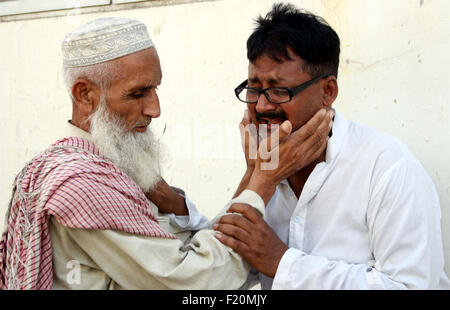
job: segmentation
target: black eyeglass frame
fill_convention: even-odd
[[[253,104],[257,103],[262,92],[264,94],[268,101],[274,104],[281,104],[286,103],[291,101],[293,97],[311,85],[317,82],[323,78],[330,76],[330,74],[324,74],[316,77],[312,79],[293,88],[283,87],[273,87],[262,89],[254,88],[250,87],[246,87],[248,84],[248,79],[243,82],[238,86],[234,90],[236,97],[242,102],[246,103]],[[272,89],[280,89],[287,90],[289,95],[289,100],[281,102],[272,102],[270,98],[265,92]],[[240,99],[239,94],[245,89],[250,89],[258,92],[258,96],[256,101],[252,102],[245,101]]]

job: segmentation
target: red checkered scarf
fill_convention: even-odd
[[[12,197],[6,219],[6,229],[0,242],[0,289],[51,289],[53,280],[52,253],[48,222],[50,216],[54,216],[62,225],[72,228],[85,229],[111,229],[140,235],[167,238],[177,238],[161,228],[152,213],[149,202],[142,191],[132,179],[99,154],[98,150],[91,142],[80,138],[72,137],[57,141],[51,147],[28,163],[15,179]]]

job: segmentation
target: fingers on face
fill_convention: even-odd
[[[332,120],[334,113],[331,109],[326,114],[322,121],[316,129],[314,133],[309,137],[307,139],[305,143],[305,156],[309,157],[313,160],[316,160],[322,153],[325,149],[327,145],[329,132],[330,132],[333,121]]]
[[[244,112],[244,114],[240,124],[244,126],[245,126],[251,123],[250,113],[249,112],[247,108]]]
[[[274,143],[270,142],[270,144],[273,147],[277,146],[277,145],[285,140],[291,133],[292,129],[292,125],[290,121],[286,120],[275,130],[271,133],[269,137],[270,141],[278,141],[278,143]]]
[[[282,133],[280,134],[283,134],[287,136],[291,133],[292,129],[292,124],[288,119],[281,124],[280,129]],[[281,138],[280,140],[282,140]]]
[[[244,115],[239,125],[240,132],[241,136],[241,143],[243,148],[247,155],[249,151],[250,146],[251,147],[257,147],[258,143],[257,136],[257,131],[255,125],[251,122],[250,112],[246,109]],[[253,159],[256,158],[256,154],[252,154],[251,158]],[[251,150],[256,153],[256,150]]]
[[[259,152],[268,155],[265,153],[271,152],[277,148],[281,143],[285,142],[291,133],[292,131],[292,125],[290,121],[286,120],[275,130],[274,130],[262,141],[261,142],[259,148]]]
[[[250,122],[249,113],[247,109],[246,109],[244,113],[244,115],[239,125],[239,128],[241,133],[241,137],[244,137],[244,133],[246,132],[246,127]]]
[[[295,132],[296,138],[300,140],[302,139],[308,142],[307,140],[310,140],[309,146],[311,147],[314,145],[321,145],[324,140],[328,135],[330,131],[332,123],[332,118],[334,115],[334,111],[329,109],[328,113],[325,109],[321,109],[303,126]]]
[[[306,124],[302,126],[293,133],[293,136],[295,136],[299,139],[305,140],[316,132],[317,129],[324,120],[326,118],[327,114],[325,109],[320,109]]]
[[[328,111],[326,116],[320,124],[317,129],[313,135],[313,140],[315,145],[319,148],[326,144],[328,136],[332,126],[333,121],[332,120],[332,116],[334,112],[332,110]]]
[[[251,123],[251,119],[249,110],[247,108],[244,112],[244,117],[243,119],[247,125],[248,124]]]

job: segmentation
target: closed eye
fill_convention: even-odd
[[[128,95],[133,99],[139,99],[147,95],[153,89],[158,89],[157,87],[149,86],[141,88],[137,90]]]
[[[143,97],[144,95],[143,93],[139,92],[131,94],[130,93],[130,97],[134,99],[138,99]]]

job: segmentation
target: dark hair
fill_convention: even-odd
[[[287,47],[290,47],[304,62],[301,69],[313,76],[324,74],[329,74],[337,76],[339,63],[340,43],[338,35],[327,23],[324,19],[309,12],[303,11],[298,9],[291,4],[280,4],[274,4],[272,9],[264,18],[260,16],[256,19],[257,27],[247,40],[247,56],[250,62],[254,62],[260,56],[265,55],[280,63],[287,60],[293,60],[289,55]]]

